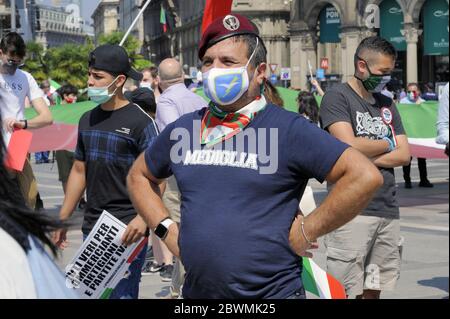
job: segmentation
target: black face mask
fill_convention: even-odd
[[[12,74],[16,74],[15,73],[18,68],[18,65],[13,63],[14,64],[7,63],[9,64],[4,65],[4,67],[8,73]]]
[[[357,76],[355,71],[355,78],[356,78],[361,81],[364,87],[368,92],[373,93],[380,93],[386,85],[386,84],[390,82],[392,78],[391,74],[383,74],[381,75],[373,74],[369,67],[367,62],[363,59],[359,57],[357,57],[357,58],[365,63],[369,74],[369,77],[365,80]]]
[[[0,64],[6,72],[12,75],[13,73],[14,75],[16,71],[20,65],[20,64],[8,61],[9,62],[5,63],[4,62],[0,60]]]

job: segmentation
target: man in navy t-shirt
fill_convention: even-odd
[[[138,212],[175,255],[180,257],[187,271],[183,294],[183,298],[305,298],[301,277],[302,265],[300,256],[309,255],[307,251],[319,237],[350,221],[368,202],[383,181],[378,171],[365,157],[296,114],[267,103],[262,93],[266,79],[266,49],[254,25],[242,15],[230,15],[216,20],[205,33],[201,41],[199,56],[203,63],[203,81],[206,95],[212,100],[209,107],[186,115],[168,125],[146,152],[137,159],[128,176],[128,188],[134,205]],[[319,208],[305,219],[298,211],[299,201],[310,178],[335,183],[334,190]],[[182,200],[180,230],[169,218],[157,186],[172,174],[176,177]]]

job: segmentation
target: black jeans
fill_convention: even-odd
[[[427,168],[426,159],[424,158],[418,158],[418,165],[420,177],[420,182],[424,182],[428,180],[427,175]],[[410,176],[412,158],[411,156],[411,161],[409,165],[407,166],[403,166],[403,173],[404,181],[407,182],[411,182],[411,174]]]

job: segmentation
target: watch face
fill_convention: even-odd
[[[168,232],[168,230],[164,225],[160,224],[159,224],[155,230],[154,232],[156,236],[160,238],[161,239],[165,238]]]

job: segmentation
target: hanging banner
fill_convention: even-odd
[[[424,5],[423,11],[424,21],[424,55],[449,55],[449,5],[447,0],[427,0]]]
[[[406,38],[400,33],[404,28],[404,16],[402,10],[400,6],[396,0],[384,0],[380,5],[380,36],[393,44],[397,51],[406,51]]]
[[[340,43],[341,41],[339,35],[340,34],[341,22],[340,16],[338,12],[334,6],[330,4],[323,9],[320,14],[320,43]]]

